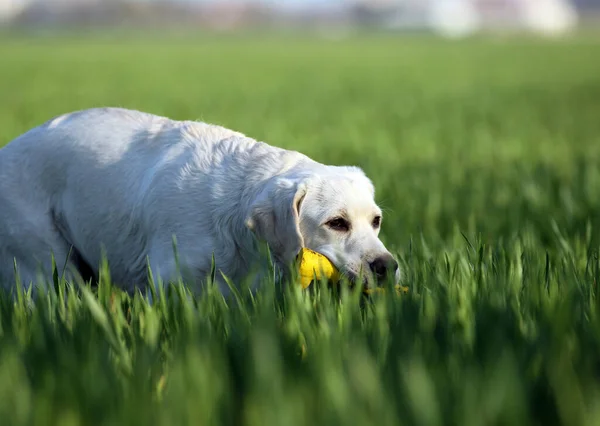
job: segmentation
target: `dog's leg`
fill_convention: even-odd
[[[153,291],[158,299],[160,290],[161,289],[166,290],[165,287],[169,282],[177,280],[177,266],[175,260],[172,256],[167,256],[159,245],[159,247],[153,247],[150,251],[148,260],[147,271],[148,272],[146,289],[143,292],[151,305],[153,302],[152,290],[150,288],[151,284],[153,287]]]
[[[160,289],[166,291],[169,285],[183,282],[195,297],[201,294],[201,284],[208,276],[210,272],[210,264],[205,265],[206,262],[199,261],[194,264],[190,260],[190,255],[186,256],[180,252],[175,253],[172,246],[161,243],[159,239],[152,247],[149,253],[149,269],[152,275],[155,294],[158,296]],[[223,291],[228,292],[226,285],[222,280],[221,274],[217,270],[216,277],[217,284]],[[148,286],[145,292],[147,298],[151,303],[153,298],[149,287],[151,283],[147,279]]]
[[[52,255],[54,259],[59,277],[63,274],[68,281],[73,278],[73,266],[68,257],[72,251],[70,246],[60,234],[54,225],[50,214],[40,212],[38,206],[20,206],[16,203],[5,202],[0,198],[0,260],[0,287],[7,289],[14,289],[18,277],[24,289],[27,289],[38,284],[47,285],[52,282]],[[43,282],[38,282],[41,277]]]
[[[33,286],[34,293],[38,284],[46,287],[51,284],[53,279],[52,260],[53,255],[59,278],[64,276],[67,281],[73,281],[76,270],[68,260],[69,250],[68,246],[58,239],[51,241],[45,239],[30,236],[26,244],[21,243],[17,246],[13,244],[4,245],[0,251],[0,286],[6,289],[13,289],[17,284],[17,277],[25,291]]]

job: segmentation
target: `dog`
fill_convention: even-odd
[[[156,281],[169,282],[182,278],[195,291],[209,275],[213,266],[235,284],[255,274],[253,288],[260,284],[260,247],[266,245],[278,270],[288,271],[301,248],[305,247],[326,255],[349,281],[362,279],[366,287],[378,285],[387,276],[401,277],[398,263],[379,238],[383,213],[374,200],[375,192],[372,182],[359,167],[323,165],[298,152],[274,147],[223,127],[196,121],[175,121],[165,117],[123,108],[93,108],[59,116],[21,135],[0,150],[0,285],[6,289],[14,286],[18,275],[24,287],[51,279],[52,255],[57,266],[66,265],[65,277],[97,277],[103,258],[108,262],[111,280],[126,292],[147,288],[149,270]],[[220,274],[216,274],[217,285],[224,295],[231,290]]]

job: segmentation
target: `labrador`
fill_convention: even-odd
[[[378,285],[385,276],[400,274],[397,262],[378,237],[383,213],[374,200],[374,186],[360,168],[321,164],[298,152],[277,148],[220,126],[193,121],[177,121],[143,112],[118,108],[94,108],[62,115],[28,131],[0,149],[0,287],[9,288],[15,285],[16,273],[25,287],[51,278],[52,255],[57,266],[66,265],[67,277],[96,276],[103,259],[108,262],[112,281],[128,292],[147,287],[149,270],[155,279],[166,283],[183,277],[194,290],[208,277],[214,260],[217,269],[235,283],[258,271],[261,244],[268,246],[276,267],[287,271],[302,247],[310,248],[328,257],[349,280],[362,279],[366,286]],[[217,273],[218,288],[226,295],[230,289]],[[257,274],[254,287],[262,280]]]

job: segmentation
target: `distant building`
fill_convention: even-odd
[[[28,6],[29,0],[0,0],[0,24],[4,24],[10,22],[17,15]]]
[[[461,37],[481,31],[505,31],[524,30],[547,34],[561,34],[571,30],[578,25],[578,14],[574,5],[569,0],[397,0],[385,2],[388,8],[386,12],[380,14],[387,27],[400,29],[408,27],[419,28],[429,28],[442,35],[452,37]],[[382,0],[378,0],[371,10],[376,11],[382,8]],[[371,2],[364,0],[359,4],[363,7]]]
[[[551,35],[556,34],[561,34],[569,31],[576,27],[578,22],[578,15],[574,6],[565,0],[524,0],[521,6],[522,19],[526,27],[531,29],[537,32]]]
[[[180,1],[165,0],[141,1],[137,0],[31,0],[12,17],[11,25],[18,27],[36,28],[41,27],[75,27],[79,28],[128,26],[156,26],[167,25],[175,23],[185,25],[195,16],[195,7]]]

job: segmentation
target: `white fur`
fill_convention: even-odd
[[[382,213],[375,203],[373,185],[360,169],[353,167],[337,167],[320,164],[299,153],[270,146],[223,127],[190,121],[177,121],[141,112],[116,108],[81,110],[56,118],[25,133],[0,150],[0,284],[6,288],[14,285],[14,260],[24,285],[35,282],[39,272],[48,280],[52,252],[59,266],[65,265],[70,249],[96,271],[104,252],[113,281],[128,291],[145,286],[147,279],[147,259],[155,277],[167,281],[178,278],[173,248],[173,235],[176,239],[181,272],[193,289],[209,274],[213,252],[219,270],[236,282],[246,278],[260,259],[258,241],[267,242],[279,266],[288,266],[302,246],[323,252],[344,272],[354,274],[378,256],[388,254],[371,223],[373,216]],[[343,210],[352,224],[351,231],[344,233],[330,229],[325,222]],[[227,294],[227,286],[221,281],[221,290]]]

